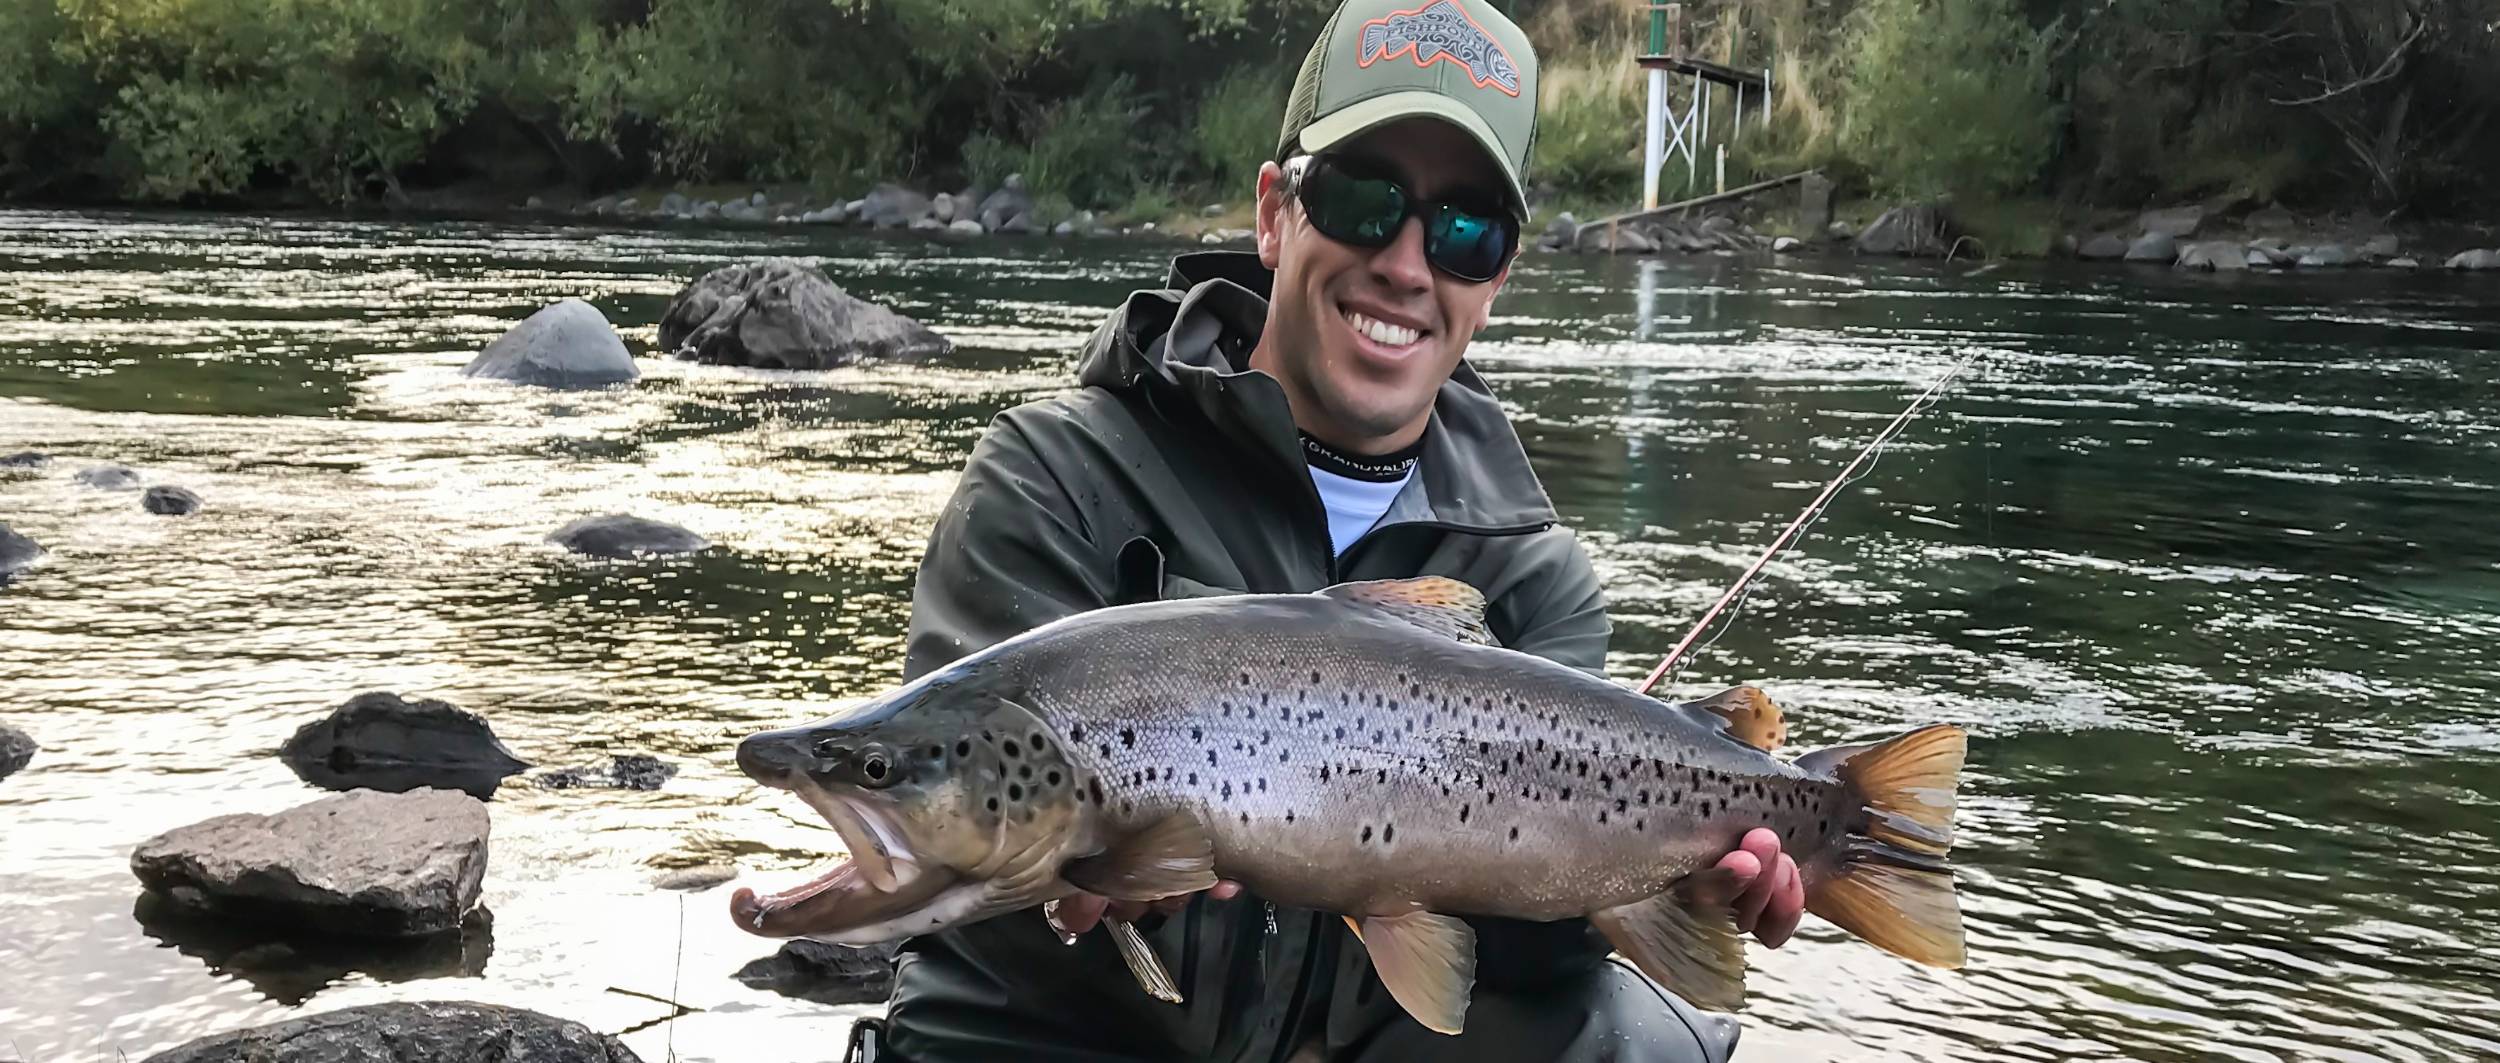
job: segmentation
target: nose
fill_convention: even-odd
[[[1386,285],[1399,292],[1419,292],[1429,289],[1432,278],[1425,252],[1424,226],[1420,219],[1410,218],[1402,222],[1398,234],[1391,244],[1376,251],[1370,258],[1370,270]]]
[[[783,729],[750,735],[739,743],[736,757],[738,765],[745,774],[760,783],[775,784],[790,776],[810,770],[815,761],[806,732],[802,729]]]

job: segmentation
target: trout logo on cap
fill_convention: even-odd
[[[1467,71],[1474,86],[1494,88],[1516,98],[1520,93],[1520,73],[1512,57],[1453,0],[1434,0],[1417,10],[1399,11],[1363,24],[1359,38],[1358,67],[1366,67],[1410,53],[1419,67],[1427,67],[1436,61],[1447,61]]]

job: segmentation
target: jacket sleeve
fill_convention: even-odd
[[[905,679],[912,679],[1035,627],[1109,604],[1116,573],[1092,535],[1068,488],[1040,458],[1029,434],[1012,416],[1001,415],[977,445],[933,531],[915,585],[906,651]]]

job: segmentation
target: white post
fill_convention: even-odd
[[[1716,192],[1723,195],[1726,191],[1726,166],[1727,146],[1723,143],[1716,146]]]
[[[1762,119],[1766,126],[1771,117],[1772,102],[1772,68],[1766,67],[1763,71],[1764,86],[1762,105]]]
[[[1654,209],[1658,204],[1659,175],[1665,161],[1664,140],[1666,97],[1665,70],[1653,67],[1647,71],[1648,89],[1644,144],[1644,209]]]
[[[1733,124],[1731,140],[1741,140],[1742,132],[1742,118],[1744,111],[1743,98],[1744,94],[1741,83],[1734,88],[1736,97],[1733,109]]]

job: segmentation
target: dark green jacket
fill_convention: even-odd
[[[1439,575],[1465,580],[1488,595],[1491,628],[1504,644],[1601,675],[1609,630],[1598,580],[1584,551],[1558,520],[1494,396],[1464,363],[1440,390],[1415,481],[1376,528],[1336,558],[1283,391],[1272,377],[1243,368],[1264,324],[1270,274],[1247,252],[1182,255],[1163,290],[1137,292],[1094,334],[1080,363],[1080,391],[1002,412],[977,447],[934,531],[915,591],[906,670],[915,677],[1030,628],[1077,612],[1148,598],[1248,592],[1308,592],[1344,580]],[[1332,1045],[1355,1047],[1387,1024],[1411,1022],[1381,988],[1341,919],[1244,897],[1227,903],[1198,899],[1183,916],[1143,923],[1187,1000],[1176,1007],[1143,994],[1100,931],[1064,947],[1036,911],[1014,913],[910,944],[892,1005],[887,1049],[904,1060],[1280,1060],[1299,1042],[1323,1031]],[[1582,920],[1541,924],[1479,918],[1479,993],[1531,985],[1601,963],[1607,946]]]

